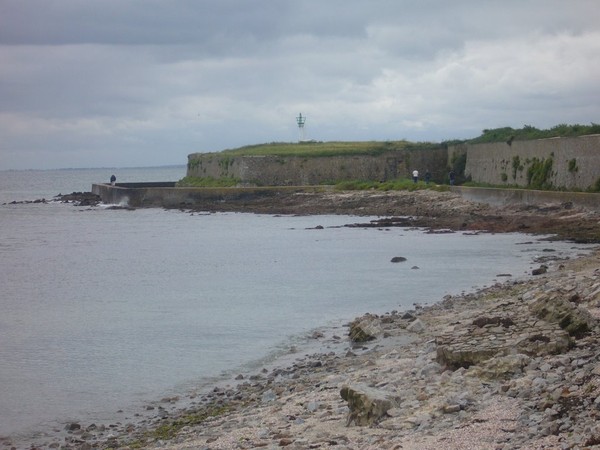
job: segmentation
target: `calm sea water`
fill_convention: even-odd
[[[244,370],[295,345],[301,345],[316,328],[338,326],[365,312],[381,313],[395,309],[411,309],[414,303],[433,303],[445,295],[491,284],[501,272],[522,276],[532,268],[532,259],[550,247],[563,256],[585,251],[586,247],[565,243],[548,243],[520,234],[466,236],[460,233],[431,235],[418,230],[344,228],[346,224],[369,219],[343,216],[278,217],[248,214],[194,214],[159,209],[113,210],[102,207],[82,208],[67,204],[0,204],[0,435],[26,435],[73,420],[89,423],[115,420],[116,410],[132,411],[165,395],[184,394],[221,375]],[[185,167],[0,172],[0,203],[41,198],[51,199],[55,194],[89,190],[93,182],[106,181],[114,171],[119,181],[175,181],[185,175]],[[391,264],[393,256],[407,256],[407,263]]]

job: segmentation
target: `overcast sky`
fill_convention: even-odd
[[[530,125],[545,129],[561,123],[600,124],[600,3],[596,0],[343,0],[0,0],[0,169],[155,166],[186,163],[188,153],[217,151],[244,145],[277,141],[294,142],[300,138],[295,116],[306,116],[306,140],[389,140],[436,141],[476,137],[486,128]]]

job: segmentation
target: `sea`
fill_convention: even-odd
[[[344,225],[367,222],[377,218],[336,215],[300,216],[196,212],[160,209],[118,209],[105,205],[81,207],[52,200],[57,194],[90,191],[92,183],[107,182],[114,173],[118,182],[177,181],[185,176],[185,165],[172,167],[0,171],[0,437],[26,441],[74,421],[84,424],[121,422],[166,397],[187,397],[241,373],[251,373],[283,356],[331,350],[313,335],[326,329],[340,337],[341,346],[348,346],[346,324],[360,314],[407,310],[440,301],[443,297],[526,277],[544,256],[568,258],[591,251],[592,246],[543,240],[540,236],[520,234],[427,233],[424,229],[352,227]],[[406,257],[406,262],[391,263],[395,256]]]

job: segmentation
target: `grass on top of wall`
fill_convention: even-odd
[[[177,182],[176,185],[178,187],[232,187],[237,186],[240,182],[240,180],[232,177],[215,178],[211,177],[198,177],[186,176]]]
[[[250,145],[234,149],[228,149],[215,154],[225,156],[283,156],[306,157],[319,157],[365,155],[377,156],[392,151],[440,148],[440,144],[426,143],[413,143],[403,140],[398,141],[334,141],[330,142],[312,141],[293,143],[276,142],[263,144]]]

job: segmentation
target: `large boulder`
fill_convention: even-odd
[[[392,394],[360,383],[349,386],[343,386],[340,392],[342,398],[348,402],[349,410],[347,425],[366,426],[376,423],[386,416],[388,411],[393,408],[398,406],[398,402]]]

